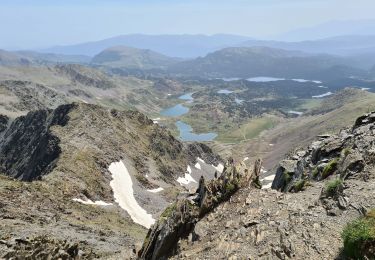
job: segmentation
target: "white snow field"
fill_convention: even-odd
[[[187,172],[184,177],[180,177],[176,180],[181,184],[179,185],[187,185],[192,182],[197,183],[196,179],[195,181],[194,179],[191,175],[192,171],[190,167],[191,166],[187,166]]]
[[[122,209],[126,210],[131,217],[134,222],[143,226],[149,228],[155,223],[155,219],[144,209],[138,204],[134,196],[132,180],[128,171],[126,167],[122,161],[118,162],[110,163],[109,170],[112,175],[112,180],[110,184],[114,193],[115,201],[119,204]]]
[[[148,190],[147,191],[152,193],[156,193],[160,192],[164,190],[162,187],[159,187],[159,188]]]
[[[114,204],[111,203],[107,203],[103,201],[95,201],[95,202],[89,199],[87,200],[86,201],[78,198],[75,198],[72,200],[86,205],[92,205],[105,206],[109,206]]]

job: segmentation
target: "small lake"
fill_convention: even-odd
[[[189,93],[182,95],[178,98],[181,100],[193,101],[194,99],[192,96],[193,93]]]
[[[215,78],[217,79],[224,80],[222,81],[228,82],[241,80],[241,78],[233,77],[231,78]]]
[[[230,94],[234,92],[226,89],[222,89],[224,90],[220,90],[216,93],[221,94]]]
[[[217,134],[215,133],[211,133],[197,134],[193,133],[193,130],[191,126],[181,121],[178,121],[175,123],[180,133],[179,138],[183,141],[195,141],[199,142],[210,141],[214,140],[217,136]]]
[[[281,78],[269,77],[251,77],[253,78],[248,78],[247,81],[256,82],[266,82],[279,81],[286,80],[285,78]]]
[[[318,84],[320,84],[323,82],[315,80],[297,79],[288,79],[284,78],[266,77],[251,77],[253,78],[248,78],[247,81],[256,82],[267,82],[280,81],[289,80],[302,83],[311,82]]]
[[[172,117],[175,117],[183,115],[189,112],[189,108],[182,105],[183,104],[179,104],[169,108],[164,109],[159,113],[163,116]]]

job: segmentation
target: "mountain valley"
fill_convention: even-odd
[[[265,41],[234,35],[126,35],[100,41],[68,46],[59,46],[40,51],[0,51],[0,258],[9,259],[301,259],[371,259],[375,256],[374,214],[375,204],[374,183],[375,66],[373,36],[342,36],[333,38],[298,42]],[[354,232],[358,223],[365,225],[369,240],[354,240],[362,236]]]

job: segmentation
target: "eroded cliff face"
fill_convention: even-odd
[[[5,131],[8,125],[9,119],[9,117],[5,115],[1,115],[0,113],[0,134],[4,131]]]
[[[39,178],[52,170],[61,151],[59,144],[59,138],[51,132],[51,128],[56,125],[63,126],[67,123],[69,111],[74,108],[74,105],[65,105],[53,110],[43,110],[32,112],[25,116],[20,117],[15,120],[4,134],[0,142],[0,171],[11,177],[25,181],[31,181]]]

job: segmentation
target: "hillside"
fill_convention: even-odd
[[[256,181],[257,171],[261,165],[261,161],[257,160],[251,175],[250,184],[241,182],[243,178],[248,179],[245,161],[236,166],[227,163],[223,174],[229,183],[235,182],[234,189],[239,188],[229,199],[217,205],[214,201],[220,201],[220,193],[215,194],[215,187],[225,192],[230,185],[221,188],[222,178],[206,183],[202,182],[205,188],[197,191],[197,198],[188,198],[177,201],[172,209],[167,209],[154,227],[149,231],[139,255],[148,259],[158,259],[165,257],[172,259],[212,259],[218,256],[224,259],[252,258],[261,259],[338,259],[357,258],[370,259],[374,257],[375,249],[374,245],[375,237],[372,232],[374,228],[375,187],[373,151],[374,147],[374,137],[373,133],[375,112],[358,117],[353,127],[348,128],[335,135],[321,135],[308,147],[294,152],[281,162],[272,185],[276,190],[270,190],[266,187],[258,190]]]
[[[16,252],[19,244],[13,239],[19,237],[52,237],[56,241],[62,241],[66,239],[71,243],[79,243],[85,255],[91,253],[99,257],[108,257],[122,250],[131,252],[132,246],[143,238],[147,228],[151,225],[160,212],[179,192],[194,187],[200,175],[212,178],[221,159],[206,146],[201,144],[183,144],[172,137],[168,131],[156,124],[139,112],[109,110],[98,106],[74,103],[60,106],[53,110],[39,110],[15,119],[3,133],[0,140],[0,170],[2,174],[0,187],[1,223],[0,239],[5,243],[0,243],[0,252],[7,253]],[[37,248],[28,248],[30,253]]]
[[[9,52],[4,50],[0,50],[0,65],[3,66],[20,66],[31,65],[32,61],[31,60],[27,58],[22,56],[15,53]]]
[[[187,75],[207,77],[246,78],[264,76],[272,77],[314,79],[324,79],[326,80],[335,78],[348,77],[355,75],[362,76],[366,75],[366,72],[359,69],[355,69],[346,65],[350,62],[342,58],[326,55],[308,55],[303,53],[265,47],[252,47],[248,48],[242,47],[236,48],[227,48],[209,54],[205,57],[179,63],[170,67],[170,71],[174,73]]]
[[[98,64],[116,68],[133,69],[141,69],[146,70],[155,68],[160,69],[164,68],[178,61],[178,59],[174,58],[168,57],[159,53],[149,50],[139,49],[123,46],[116,46],[104,50],[98,54],[94,56],[91,62],[94,64]]]

